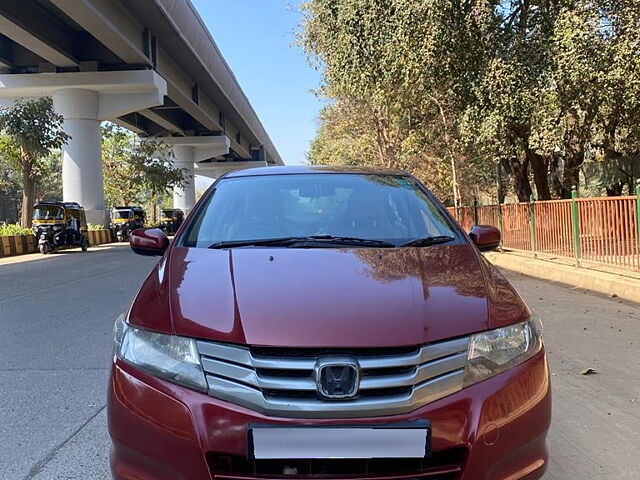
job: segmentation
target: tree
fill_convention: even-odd
[[[379,155],[376,145],[373,122],[367,111],[361,104],[343,101],[329,103],[322,108],[318,120],[318,130],[316,138],[312,142],[308,155],[314,162],[329,165],[370,165],[385,166],[386,162]]]
[[[640,45],[637,32],[640,25],[640,9],[637,0],[578,0],[549,2],[545,0],[517,0],[503,5],[495,12],[502,20],[502,27],[495,32],[496,55],[478,84],[478,102],[469,106],[472,135],[485,154],[501,158],[514,181],[514,189],[521,201],[528,201],[531,192],[530,175],[532,171],[538,198],[546,201],[554,196],[568,198],[573,186],[579,183],[581,170],[585,162],[597,161],[601,171],[614,171],[639,152],[637,116],[640,112]]]
[[[160,141],[153,139],[140,140],[132,133],[113,124],[106,123],[102,128],[102,145],[103,167],[105,179],[105,197],[109,206],[149,203],[154,206],[159,198],[172,187],[182,185],[184,181],[184,170],[175,166],[172,161],[173,157],[171,147]]]
[[[640,113],[640,4],[637,0],[601,0],[597,1],[577,0],[560,12],[553,40],[555,64],[553,80],[557,96],[558,114],[557,131],[562,141],[560,147],[564,162],[563,177],[558,183],[558,195],[569,197],[571,187],[579,182],[579,171],[585,162],[602,162],[610,175],[623,164],[628,163],[640,152],[640,126],[638,120]],[[633,178],[627,178],[627,183],[633,184]]]
[[[550,158],[541,154],[533,147],[532,132],[535,127],[536,114],[544,104],[552,66],[551,37],[559,3],[545,0],[515,0],[497,4],[493,6],[495,20],[488,34],[492,51],[475,85],[476,97],[466,106],[465,123],[466,140],[475,147],[476,151],[494,164],[500,164],[512,179],[512,187],[520,201],[528,201],[532,192],[530,174],[533,169],[538,198],[550,199],[547,170]]]
[[[462,189],[468,197],[477,180],[467,182],[468,190],[451,182],[451,174],[471,157],[460,140],[459,129],[460,113],[473,94],[474,80],[490,49],[484,41],[491,19],[491,9],[471,2],[453,2],[442,0],[395,1],[343,0],[311,0],[303,4],[304,19],[299,39],[312,64],[323,71],[323,85],[317,93],[330,101],[321,114],[319,134],[308,155],[314,163],[342,161],[407,169],[425,180],[438,179],[437,188],[446,186],[458,198]]]
[[[497,165],[510,178],[511,188],[520,201],[528,201],[534,190],[540,200],[566,196],[584,175],[584,162],[597,162],[599,170],[620,172],[602,177],[618,179],[607,189],[612,194],[633,183],[635,172],[627,168],[640,154],[640,0],[436,0],[309,0],[303,4],[303,21],[299,39],[312,64],[323,71],[323,82],[317,93],[329,102],[320,114],[318,135],[308,152],[312,162],[381,165],[406,169],[417,175],[447,203],[469,202],[472,196],[495,189]]]
[[[7,221],[10,223],[14,223],[18,221],[20,213],[21,197],[20,179],[14,167],[16,160],[19,156],[19,152],[15,145],[11,143],[9,139],[0,135],[0,220]]]
[[[13,154],[7,156],[16,170],[20,172],[23,190],[21,214],[21,225],[25,227],[31,226],[37,182],[47,174],[47,168],[43,160],[69,140],[70,136],[63,131],[63,117],[54,112],[51,98],[46,97],[34,100],[19,99],[10,107],[0,110],[0,129],[10,140],[16,150]]]

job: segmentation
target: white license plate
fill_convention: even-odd
[[[268,426],[250,429],[254,459],[314,459],[403,458],[424,458],[429,452],[429,427],[421,423],[420,427],[401,428],[387,427],[286,427],[282,428]]]

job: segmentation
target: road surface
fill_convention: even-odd
[[[156,259],[133,255],[126,246],[93,247],[86,255],[76,250],[46,257],[33,256],[27,261],[19,258],[0,260],[0,480],[109,479],[105,403],[107,371],[111,353],[111,331],[114,318],[126,308]],[[640,306],[612,298],[600,296],[513,274],[507,275],[529,303],[544,319],[546,340],[553,377],[554,401],[554,420],[549,442],[552,463],[544,480],[638,480],[640,472]],[[578,373],[584,368],[597,368],[599,374],[583,376]]]

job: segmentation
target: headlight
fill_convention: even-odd
[[[123,315],[116,320],[114,328],[115,353],[122,360],[153,375],[186,387],[201,391],[207,391],[207,383],[200,362],[195,340],[190,338],[164,334],[137,328],[129,325],[125,320]]]
[[[538,317],[532,317],[530,320],[510,326],[476,334],[471,336],[464,376],[464,388],[503,372],[527,360],[539,352],[542,347],[542,323]]]

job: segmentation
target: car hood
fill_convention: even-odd
[[[192,337],[228,342],[267,346],[323,347],[367,347],[415,345],[468,334],[525,319],[529,313],[522,301],[502,276],[485,261],[471,245],[460,244],[422,248],[376,249],[363,248],[341,249],[241,248],[228,250],[173,247],[147,279],[130,314],[130,322],[146,327]]]

